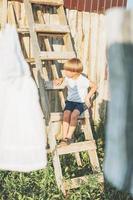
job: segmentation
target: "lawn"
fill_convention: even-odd
[[[0,200],[131,200],[131,198],[127,193],[120,192],[113,188],[105,181],[104,184],[100,184],[95,180],[95,176],[93,179],[89,180],[87,184],[83,185],[77,189],[72,190],[68,191],[68,193],[66,197],[63,196],[62,192],[59,191],[56,184],[54,173],[53,169],[51,156],[49,154],[48,159],[48,165],[46,169],[34,172],[28,173],[23,173],[4,171],[0,171]],[[92,173],[87,153],[85,152],[81,154],[83,165],[82,169],[78,167],[74,158],[72,155],[62,156],[61,161],[63,172],[64,177],[69,179],[70,177],[79,176],[86,174],[90,174]],[[104,124],[100,121],[99,124],[95,126],[95,131],[94,136],[96,140],[98,149],[98,155],[101,167],[101,169],[103,164],[104,150]],[[82,137],[82,134],[79,136]]]

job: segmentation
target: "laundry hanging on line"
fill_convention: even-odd
[[[44,122],[43,115],[39,102],[38,90],[34,81],[31,76],[30,69],[23,56],[20,45],[18,36],[15,27],[14,27],[6,23],[5,29],[0,32],[0,170],[7,170],[25,172],[29,172],[35,170],[41,169],[45,167],[47,163],[46,148],[46,135]]]
[[[129,192],[133,195],[133,121],[133,59],[133,11],[119,8],[110,10],[107,14],[106,19],[107,38],[108,46],[107,52],[108,52],[109,77],[110,81],[110,90],[111,100],[108,107],[107,125],[106,132],[106,146],[105,151],[104,170],[105,176],[108,180],[111,183],[117,188],[121,190],[125,190]]]

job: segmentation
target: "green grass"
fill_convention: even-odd
[[[0,200],[131,200],[131,198],[128,194],[120,192],[110,186],[108,183],[100,184],[94,178],[90,180],[79,188],[68,191],[66,198],[58,189],[56,183],[53,169],[51,156],[49,154],[48,163],[48,167],[45,169],[30,173],[23,173],[4,171],[0,171]],[[72,155],[62,156],[61,159],[62,168],[64,177],[69,178],[83,175],[92,173],[87,153],[81,153],[82,160],[83,164],[83,168],[78,168],[78,167],[74,158]],[[94,136],[96,140],[98,149],[98,154],[101,167],[102,168],[104,152],[104,124],[100,122],[95,128],[96,132]],[[82,138],[82,133],[81,136]]]

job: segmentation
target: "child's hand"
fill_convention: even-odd
[[[53,80],[53,84],[56,86],[61,85],[63,81],[63,80],[64,79],[61,78]]]
[[[85,99],[85,104],[86,104],[89,109],[91,105],[91,104],[90,100],[87,96]]]

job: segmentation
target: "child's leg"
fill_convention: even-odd
[[[63,138],[64,140],[67,136],[69,128],[71,116],[71,111],[69,110],[65,110],[63,114],[63,128],[62,126],[63,132]]]
[[[79,115],[80,115],[80,111],[76,109],[74,109],[74,110],[71,114],[70,123],[67,136],[66,137],[70,139],[71,139],[76,127]]]

